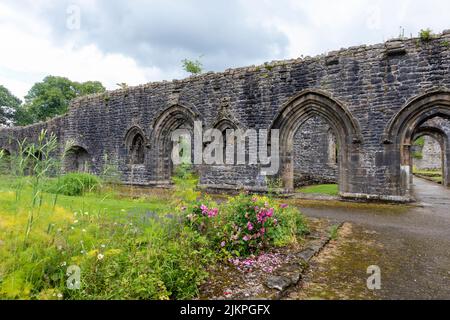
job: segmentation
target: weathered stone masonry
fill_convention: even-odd
[[[313,179],[320,177],[321,181],[337,179],[343,197],[407,201],[410,197],[411,142],[427,121],[438,117],[445,123],[450,116],[450,30],[425,43],[419,39],[400,39],[377,45],[355,47],[312,58],[275,62],[261,66],[228,70],[222,73],[208,73],[183,80],[154,83],[74,100],[67,115],[33,126],[0,130],[0,147],[14,153],[17,140],[28,136],[32,140],[43,127],[57,134],[62,145],[69,140],[74,140],[79,154],[77,164],[88,155],[90,171],[99,172],[105,164],[105,155],[119,166],[124,183],[147,185],[169,184],[171,172],[170,153],[171,148],[170,133],[177,128],[193,129],[194,120],[202,121],[205,128],[280,129],[282,167],[279,173],[285,188],[290,191],[297,184],[294,180],[310,171]],[[266,180],[260,176],[259,166],[200,166],[201,182],[204,186],[222,189],[239,188],[263,191],[266,187]],[[329,164],[330,156],[329,131],[334,137],[338,149],[335,165]],[[448,145],[448,132],[435,128],[432,134],[438,134],[444,146]],[[305,140],[320,139],[326,146],[311,142],[309,149],[305,145]],[[320,164],[312,165],[310,161],[326,161],[321,172]],[[450,158],[445,147],[445,167]],[[307,132],[316,132],[314,139]]]

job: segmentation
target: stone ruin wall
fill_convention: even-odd
[[[72,102],[69,113],[48,122],[22,128],[0,129],[0,147],[14,152],[17,140],[27,137],[32,140],[43,127],[57,134],[61,143],[72,140],[89,154],[92,172],[99,173],[105,165],[105,158],[118,166],[124,184],[163,185],[170,182],[169,171],[161,140],[177,125],[183,122],[189,127],[194,119],[202,121],[205,129],[214,127],[225,120],[242,129],[270,129],[295,97],[318,96],[319,101],[335,101],[352,121],[356,136],[339,136],[347,153],[337,168],[330,166],[324,126],[319,129],[309,125],[319,119],[311,118],[295,136],[294,159],[297,185],[303,184],[298,177],[309,175],[308,179],[324,181],[339,180],[342,194],[369,197],[381,195],[390,200],[405,196],[405,190],[401,183],[401,168],[397,152],[392,152],[384,137],[387,125],[409,101],[428,92],[450,90],[450,30],[425,43],[419,39],[397,39],[381,44],[344,49],[316,57],[274,62],[259,66],[227,70],[222,73],[209,73],[180,80],[158,82],[80,98]],[[200,167],[202,185],[219,188],[265,189],[265,178],[260,175],[258,166]],[[131,164],[130,159],[130,147],[127,143],[128,135],[133,130],[140,133],[145,141],[145,158],[142,164]],[[336,129],[345,125],[329,118],[326,123]],[[315,109],[331,108],[320,105]],[[305,144],[309,138],[309,150]]]

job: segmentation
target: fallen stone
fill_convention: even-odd
[[[271,289],[275,289],[279,291],[283,291],[287,289],[288,287],[292,285],[292,283],[291,279],[288,278],[283,276],[271,276],[267,279],[266,284],[266,286]]]
[[[304,261],[302,262],[304,262],[308,263],[315,254],[316,253],[313,248],[308,248],[302,251],[298,254],[298,257]]]

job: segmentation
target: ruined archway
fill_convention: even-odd
[[[153,158],[156,163],[156,170],[155,175],[158,184],[169,184],[173,171],[173,164],[171,159],[172,147],[171,135],[175,130],[182,129],[189,131],[193,139],[194,123],[198,117],[198,113],[183,106],[175,105],[165,110],[155,121],[153,127],[152,144]],[[193,141],[191,141],[191,145],[193,145]]]
[[[273,124],[271,129],[280,129],[280,152],[281,170],[280,175],[284,184],[284,188],[290,191],[294,190],[294,156],[293,147],[294,136],[298,129],[307,121],[313,117],[320,117],[326,121],[336,136],[337,143],[339,144],[339,176],[338,180],[341,194],[346,195],[353,193],[349,179],[349,172],[352,168],[352,166],[357,167],[358,157],[351,157],[358,152],[354,146],[362,141],[358,123],[353,118],[348,110],[341,104],[323,92],[312,90],[307,90],[295,96],[282,108]]]
[[[444,90],[438,90],[429,92],[413,99],[405,105],[389,123],[384,134],[383,141],[386,145],[386,153],[391,154],[391,177],[397,181],[397,192],[402,196],[410,197],[412,174],[411,151],[416,134],[424,123],[432,119],[440,117],[446,119],[450,119],[450,91]],[[446,161],[445,165],[448,169],[448,147],[445,156]],[[448,187],[448,180],[446,184]]]
[[[89,172],[92,168],[92,160],[87,150],[80,146],[72,146],[68,151],[64,160],[64,172]]]
[[[146,153],[145,149],[147,144],[143,130],[138,127],[132,127],[127,133],[125,138],[125,142],[127,153],[127,163],[133,165],[144,165],[145,161]]]
[[[439,164],[437,166],[434,162],[431,166],[426,167],[426,164],[422,169],[434,169],[438,168],[442,173],[442,183],[445,187],[450,185],[450,175],[448,163],[448,153],[449,143],[448,136],[445,131],[439,128],[433,127],[423,126],[417,129],[413,137],[413,141],[417,141],[420,137],[429,137],[435,141],[436,141],[439,146],[439,154],[438,159]],[[416,161],[412,159],[410,164],[414,165]],[[414,153],[412,152],[410,157],[414,158]]]
[[[314,116],[303,123],[299,128],[294,136],[293,146],[294,170],[294,187],[297,188],[314,185],[329,184],[338,184],[338,162],[339,152],[335,133],[326,120],[319,116]]]
[[[232,143],[228,140],[227,135],[227,131],[232,130],[235,132],[239,129],[238,127],[232,120],[224,118],[216,123],[213,128],[218,130],[222,133],[223,151],[222,149],[223,155],[224,164],[227,164],[226,157],[226,152],[227,146],[228,144],[233,145],[234,149],[233,155],[234,155],[233,163],[236,164],[237,158],[236,141],[235,139]],[[235,138],[234,135],[233,138]]]

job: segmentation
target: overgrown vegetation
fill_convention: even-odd
[[[122,199],[99,178],[83,173],[60,174],[60,160],[55,157],[55,137],[42,132],[38,143],[19,142],[21,152],[9,159],[9,175],[3,175],[0,180],[0,299],[188,299],[198,296],[199,285],[208,278],[207,267],[215,263],[254,254],[272,247],[294,244],[307,230],[306,222],[298,211],[270,198],[245,194],[234,197],[219,205],[196,189],[198,179],[191,167],[184,165],[176,168],[174,179],[175,187],[171,201],[162,200],[158,195],[135,199]],[[72,270],[80,270],[79,284],[73,277]],[[6,160],[5,154],[1,153],[2,160]]]
[[[59,194],[69,196],[82,196],[86,193],[90,193],[96,191],[101,184],[101,180],[97,177],[93,175],[86,173],[69,173],[62,176],[58,179],[51,180],[46,190],[47,192],[55,194]]]

